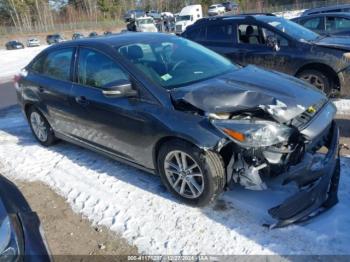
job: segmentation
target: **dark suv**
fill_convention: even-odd
[[[55,34],[51,35],[47,35],[46,40],[47,44],[50,44],[48,45],[59,43],[64,41],[64,38],[59,34]]]
[[[202,206],[214,201],[231,183],[238,183],[250,190],[266,189],[264,177],[280,175],[287,171],[284,183],[295,181],[302,190],[280,206],[270,209],[270,214],[279,221],[275,226],[283,226],[315,213],[319,208],[332,207],[337,201],[337,188],[339,176],[338,130],[333,121],[336,111],[335,107],[324,94],[309,84],[289,76],[257,68],[253,66],[241,67],[204,47],[186,39],[164,34],[139,33],[135,34],[123,34],[102,38],[92,38],[67,42],[47,48],[34,59],[16,79],[16,88],[19,102],[37,140],[43,145],[48,146],[61,139],[80,145],[152,173],[160,174],[162,181],[169,191],[188,204]],[[316,170],[312,164],[320,158],[316,152],[322,145],[330,149]]]
[[[350,4],[343,4],[339,5],[334,5],[322,7],[309,9],[304,11],[302,15],[302,16],[306,16],[311,15],[323,13],[329,13],[346,12],[350,12]]]
[[[197,42],[227,57],[231,60],[242,65],[253,64],[292,75],[307,81],[319,88],[329,95],[339,91],[343,95],[350,95],[350,39],[343,37],[329,37],[321,36],[295,23],[280,17],[269,15],[239,15],[237,16],[231,16],[201,19],[185,31],[182,36]]]
[[[344,13],[338,12],[340,13],[323,13],[305,16],[298,17],[290,20],[297,23],[309,29],[322,35],[335,35],[350,36],[350,12]]]

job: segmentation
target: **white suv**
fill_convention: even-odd
[[[211,5],[208,10],[208,15],[211,16],[219,15],[224,14],[226,10],[224,6],[221,4],[213,4],[215,5]]]

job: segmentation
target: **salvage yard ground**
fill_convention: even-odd
[[[279,255],[294,254],[350,254],[349,246],[350,238],[348,230],[350,226],[350,151],[343,151],[341,162],[341,176],[339,193],[340,203],[324,214],[303,225],[295,225],[281,229],[269,230],[261,225],[272,221],[265,210],[281,202],[296,189],[292,186],[281,187],[274,181],[270,181],[270,190],[256,192],[245,190],[237,186],[234,190],[224,193],[217,202],[206,208],[194,208],[184,205],[173,198],[162,185],[159,178],[73,145],[63,142],[49,148],[42,147],[34,139],[18,107],[0,110],[0,173],[19,184],[29,199],[35,197],[36,188],[47,185],[62,197],[76,213],[90,220],[94,227],[104,227],[117,236],[124,238],[129,244],[125,248],[147,254],[208,254],[212,255],[235,254],[275,254]],[[0,81],[7,81],[19,68],[24,66],[43,47],[12,51],[0,50],[0,66],[1,70]],[[342,134],[342,141],[350,141],[350,99],[342,99],[336,102],[339,112],[339,122]],[[100,242],[95,241],[83,250],[92,250]],[[36,209],[49,208],[54,205],[37,204]],[[62,202],[57,208],[71,212]],[[68,235],[63,241],[75,242]],[[67,227],[62,234],[71,234]],[[49,242],[51,237],[50,228],[44,228],[50,233]],[[51,199],[43,195],[42,199]],[[30,184],[33,190],[28,189]]]
[[[45,233],[45,236],[51,252],[56,255],[123,255],[138,254],[137,248],[127,243],[128,242],[116,234],[112,234],[106,227],[96,226],[92,226],[88,220],[77,213],[74,213],[69,205],[62,196],[59,196],[43,183],[39,182],[27,182],[16,180],[15,182],[18,188],[22,193],[32,208],[37,213],[41,220],[42,227]]]

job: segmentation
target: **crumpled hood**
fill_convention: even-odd
[[[319,40],[320,41],[315,42],[315,44],[321,46],[335,48],[350,51],[350,38],[347,36],[329,36],[331,37],[326,37]]]
[[[273,118],[282,123],[288,121],[293,118],[302,113],[311,106],[322,103],[328,100],[323,93],[312,86],[296,78],[278,72],[265,70],[250,65],[215,78],[204,81],[172,90],[171,95],[175,103],[180,102],[185,102],[207,113],[232,113],[260,108],[271,114]]]

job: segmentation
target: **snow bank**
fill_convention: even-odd
[[[0,49],[0,83],[7,81],[11,78],[24,67],[41,51],[47,47],[47,45],[43,45],[38,47],[33,47],[15,50],[6,50]]]
[[[303,226],[292,226],[282,229],[268,230],[260,225],[271,220],[265,210],[278,203],[291,192],[291,188],[274,187],[268,191],[254,192],[239,188],[225,193],[217,203],[202,209],[189,207],[178,202],[161,185],[159,178],[70,144],[62,142],[52,147],[44,148],[35,141],[19,110],[15,109],[0,112],[0,172],[9,178],[30,181],[42,181],[63,196],[76,212],[80,213],[96,224],[104,225],[119,233],[131,243],[137,246],[140,252],[151,254],[209,254],[213,255],[236,254],[350,254],[349,245],[350,212],[349,208],[350,192],[350,158],[343,158],[341,162],[342,170],[339,193],[340,203],[332,209]]]
[[[346,115],[350,115],[350,99],[337,99],[333,101],[337,108],[337,114]]]

